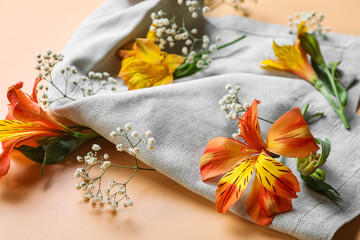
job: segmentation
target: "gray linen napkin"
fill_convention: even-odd
[[[359,192],[360,178],[360,153],[359,149],[360,137],[360,116],[355,114],[359,98],[359,83],[355,80],[360,77],[360,37],[336,34],[328,34],[328,40],[321,42],[321,48],[328,61],[342,61],[340,68],[343,72],[342,82],[349,90],[349,100],[346,114],[352,131],[346,131],[338,117],[325,98],[307,82],[291,74],[274,71],[270,74],[259,67],[260,61],[273,57],[272,43],[274,39],[281,44],[291,44],[295,36],[289,35],[287,27],[259,22],[246,18],[233,16],[197,20],[201,31],[213,37],[219,35],[225,43],[247,33],[246,39],[212,55],[213,61],[206,70],[186,78],[176,80],[174,84],[132,91],[128,91],[120,78],[117,93],[104,92],[91,97],[83,98],[81,92],[74,88],[68,90],[77,101],[73,102],[65,99],[54,103],[51,109],[57,114],[68,118],[76,123],[88,126],[114,143],[120,143],[121,139],[111,139],[108,134],[117,127],[131,121],[139,131],[151,129],[157,141],[156,151],[144,154],[140,153],[139,158],[145,163],[191,190],[212,201],[215,200],[216,182],[202,182],[199,169],[199,162],[208,140],[220,136],[230,137],[236,130],[235,126],[226,119],[218,104],[218,100],[227,93],[224,87],[227,83],[241,85],[240,98],[249,100],[258,99],[262,101],[259,107],[259,115],[265,118],[274,120],[293,107],[303,107],[306,102],[311,103],[310,112],[326,111],[326,117],[310,125],[314,136],[331,139],[333,147],[329,160],[324,169],[327,175],[327,182],[336,188],[342,196],[342,201],[337,205],[330,202],[325,197],[311,191],[302,183],[300,196],[293,201],[294,211],[277,215],[269,227],[301,239],[331,239],[337,229],[360,213],[360,196]],[[116,77],[120,67],[120,60],[116,55],[117,49],[138,37],[144,37],[151,22],[149,15],[152,11],[162,9],[171,13],[177,1],[146,1],[136,4],[132,1],[108,0],[88,18],[82,24],[64,49],[65,60],[54,71],[54,80],[58,86],[62,86],[64,81],[58,71],[68,65],[76,66],[80,74],[85,75],[90,71],[105,71]],[[247,219],[246,202],[250,186],[240,200],[229,210]],[[295,160],[282,158],[282,161],[296,173]],[[50,87],[49,98],[54,99],[58,97],[56,90]],[[269,124],[260,123],[263,135],[266,134]]]

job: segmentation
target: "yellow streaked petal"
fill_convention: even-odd
[[[240,198],[243,192],[246,188],[250,181],[256,160],[256,156],[248,159],[240,163],[233,168],[228,171],[218,184],[216,192],[216,201],[215,203],[217,211],[221,213],[225,213],[228,209],[230,207]]]
[[[301,22],[298,27],[297,34],[298,39],[301,37],[299,36],[305,35],[303,34],[307,33],[307,28],[305,22],[306,21],[301,21]]]
[[[6,141],[12,139],[28,136],[30,136],[37,132],[41,131],[41,132],[50,130],[48,127],[40,123],[34,122],[24,122],[16,120],[0,120],[0,141]]]
[[[169,73],[172,74],[176,69],[177,68],[184,62],[185,58],[182,57],[182,56],[174,54],[167,54],[164,62],[167,66],[169,70]]]
[[[283,64],[281,64],[277,62],[276,61],[271,59],[267,59],[267,60],[262,61],[260,64],[264,65],[261,67],[266,68],[268,67],[280,70],[288,70],[287,66]]]
[[[164,55],[161,51],[161,50],[157,44],[155,44],[154,40],[150,39],[146,39],[138,38],[135,43],[133,47],[134,50],[138,59],[142,61],[154,64],[158,64],[162,62],[163,61],[165,56]]]
[[[256,167],[256,175],[259,179],[262,185],[270,192],[275,195],[282,197],[291,198],[297,198],[296,192],[300,192],[299,183],[297,179],[290,169],[283,164],[277,161],[268,155],[263,151],[259,156],[257,160]]]

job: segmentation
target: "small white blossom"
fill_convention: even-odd
[[[117,144],[116,147],[117,151],[124,151],[124,147],[125,148],[123,144]]]
[[[139,135],[140,134],[136,131],[134,131],[131,133],[131,137],[137,138]]]
[[[117,132],[113,131],[110,133],[110,137],[115,138],[117,134],[115,133]]]
[[[92,146],[92,150],[95,151],[100,151],[101,149],[101,147],[97,144],[93,144]]]
[[[149,130],[148,129],[145,133],[145,136],[148,138],[150,138],[152,134],[153,133]]]
[[[130,131],[132,127],[131,124],[132,123],[128,123],[124,125],[124,126],[126,130],[126,131]]]

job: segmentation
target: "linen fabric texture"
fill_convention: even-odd
[[[54,113],[91,128],[115,144],[124,143],[121,138],[110,138],[109,133],[118,127],[131,121],[138,131],[151,130],[157,141],[156,150],[149,152],[144,149],[138,156],[140,160],[194,192],[214,202],[218,178],[204,183],[201,179],[199,164],[208,140],[218,136],[229,137],[238,130],[232,121],[225,119],[225,112],[221,111],[218,101],[228,92],[224,87],[227,83],[240,86],[239,98],[251,101],[256,98],[262,102],[259,106],[259,116],[273,121],[294,107],[301,107],[310,102],[309,114],[324,111],[326,116],[322,119],[311,123],[310,128],[315,137],[331,139],[332,150],[327,163],[322,169],[326,172],[326,182],[332,185],[341,194],[342,200],[339,204],[332,203],[325,197],[308,189],[302,181],[296,169],[295,159],[280,158],[293,172],[299,179],[301,191],[293,202],[294,210],[276,216],[269,228],[280,231],[300,239],[331,239],[339,227],[359,215],[360,155],[359,147],[360,139],[360,116],[355,113],[359,101],[360,53],[360,37],[329,33],[328,39],[320,42],[321,49],[327,62],[334,61],[342,61],[339,68],[343,74],[341,82],[348,90],[349,97],[346,112],[352,131],[346,131],[338,116],[322,94],[307,82],[291,74],[278,71],[266,71],[258,66],[262,60],[274,58],[271,41],[275,40],[279,45],[292,44],[296,36],[290,35],[288,27],[260,22],[237,16],[205,19],[200,18],[190,20],[199,30],[200,34],[208,34],[212,40],[218,35],[222,37],[222,43],[226,43],[246,34],[246,39],[210,55],[213,61],[206,70],[186,78],[175,80],[174,84],[138,90],[128,91],[123,81],[118,77],[117,93],[104,91],[94,96],[83,98],[81,91],[73,86],[69,87],[70,97],[78,99],[74,102],[66,99],[52,103]],[[76,66],[80,77],[91,71],[109,72],[114,77],[119,72],[121,60],[117,56],[117,52],[122,46],[138,37],[145,37],[151,23],[150,13],[162,9],[167,12],[177,14],[181,13],[175,1],[128,1],[108,0],[84,21],[70,40],[63,51],[65,59],[55,68],[53,78],[56,85],[65,87],[64,81],[59,70],[68,65]],[[246,203],[250,190],[249,186],[239,201],[229,210],[249,220],[246,210]],[[49,100],[58,98],[59,94],[55,89],[50,87],[49,92]],[[260,122],[263,138],[271,124]]]

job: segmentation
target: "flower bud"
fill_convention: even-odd
[[[316,37],[313,33],[311,34],[307,33],[307,28],[304,21],[302,21],[299,26],[298,29],[297,36],[298,34],[298,40],[300,41],[300,45],[303,50],[308,54],[311,56],[312,60],[316,62],[318,65],[322,66],[326,66],[325,62],[320,50],[319,44]]]

